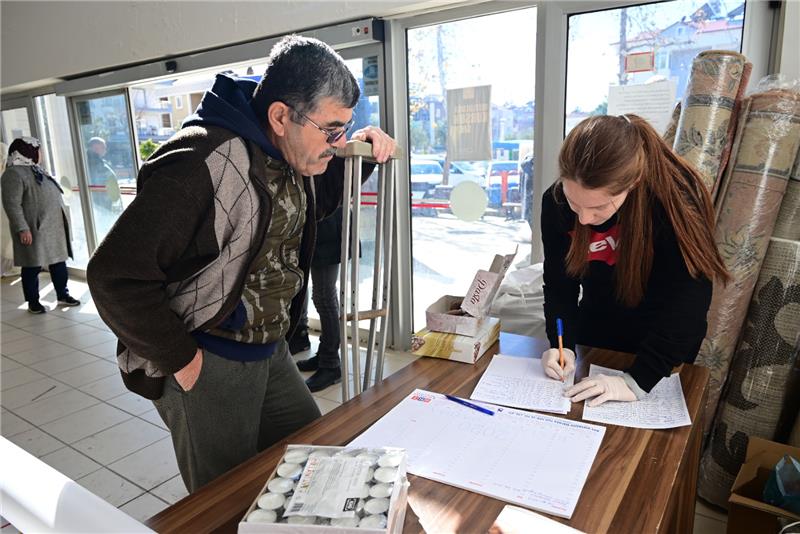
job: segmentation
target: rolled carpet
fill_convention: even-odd
[[[773,237],[777,237],[794,240],[800,240],[800,154],[798,154],[781,206],[773,233]]]
[[[674,151],[694,165],[701,175],[710,192],[714,190],[720,169],[724,166],[723,155],[730,153],[725,149],[733,135],[734,124],[733,117],[736,100],[742,96],[743,87],[747,85],[746,76],[749,72],[746,57],[735,52],[710,50],[702,52],[694,59],[673,146]]]
[[[664,133],[663,138],[666,143],[671,146],[674,144],[675,137],[677,132],[678,123],[681,115],[682,105],[679,101],[675,106],[672,113],[670,120]]]
[[[709,431],[728,372],[729,366],[775,223],[788,180],[800,145],[800,94],[781,89],[752,95],[744,104],[740,127],[741,136],[720,193],[715,238],[720,253],[732,278],[728,285],[716,284],[708,316],[708,329],[695,362],[710,369],[710,378],[705,431]]]
[[[786,398],[790,393],[788,386],[797,357],[796,343],[800,325],[800,241],[771,238],[748,311],[742,337],[732,361],[730,373],[711,434],[701,460],[697,492],[704,499],[719,506],[726,507],[732,484],[744,460],[749,438],[753,436],[773,441]]]

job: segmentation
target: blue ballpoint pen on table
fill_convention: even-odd
[[[467,407],[489,415],[494,415],[495,413],[488,409],[478,405],[472,403],[458,397],[447,394],[444,395],[447,399]]]

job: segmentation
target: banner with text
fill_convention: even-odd
[[[447,90],[447,113],[448,119],[447,152],[450,161],[471,161],[490,160],[492,156],[491,147],[491,85],[485,85]]]

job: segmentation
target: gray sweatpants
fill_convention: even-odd
[[[188,490],[192,492],[310,422],[320,417],[320,412],[289,353],[287,343],[281,340],[271,358],[255,362],[231,361],[204,350],[202,369],[194,386],[188,393],[180,387],[172,375],[166,379],[163,397],[153,402],[170,431],[180,471]]]

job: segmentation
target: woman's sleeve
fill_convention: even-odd
[[[574,350],[577,336],[579,281],[569,276],[566,271],[565,261],[570,244],[570,238],[564,225],[564,217],[554,199],[552,187],[545,192],[542,200],[541,221],[542,240],[544,249],[544,307],[547,335],[552,347],[558,345],[556,319],[561,318],[565,325],[563,340],[565,347]]]
[[[19,172],[13,171],[9,169],[4,172],[1,179],[2,189],[2,200],[3,206],[9,219],[12,234],[17,234],[24,231],[30,231],[30,227],[25,219],[22,206],[22,202],[24,191],[24,184]]]
[[[668,377],[674,367],[683,363],[693,363],[707,330],[706,316],[712,297],[713,283],[704,277],[693,278],[690,274],[682,255],[673,228],[667,224],[654,234],[654,253],[653,266],[641,307],[642,316],[645,333],[633,364],[627,371],[644,391],[648,392],[664,377]]]

